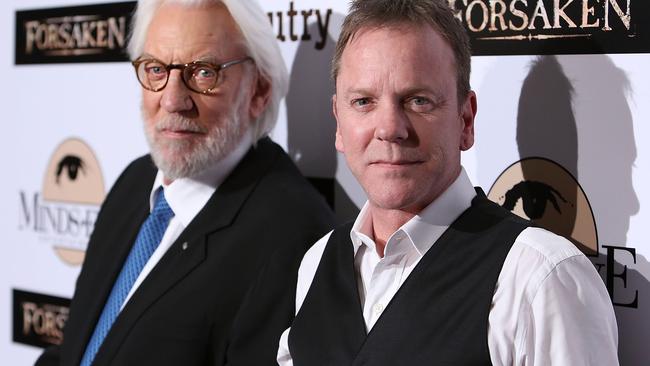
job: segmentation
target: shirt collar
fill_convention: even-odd
[[[467,209],[471,206],[471,201],[477,194],[466,172],[463,167],[458,177],[441,195],[410,220],[403,225],[388,239],[389,244],[392,238],[403,232],[420,256],[424,255],[451,224]],[[355,255],[362,244],[366,244],[374,250],[375,245],[372,236],[372,223],[370,222],[368,201],[366,202],[354,223],[350,235]]]
[[[365,243],[370,247],[374,249],[374,241],[372,238],[372,226],[369,217],[369,206],[368,201],[366,201],[355,221],[351,230],[350,236],[354,251],[355,256],[360,247]]]
[[[164,185],[163,181],[164,177],[162,171],[158,170],[150,195],[150,210],[154,209],[155,193],[160,187],[163,187],[166,199],[173,212],[185,228],[189,224],[205,205],[216,190],[243,158],[250,148],[252,144],[252,134],[246,133],[232,152],[203,171],[195,176],[176,179],[170,185]]]

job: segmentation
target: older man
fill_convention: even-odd
[[[293,316],[294,275],[308,244],[332,227],[333,217],[324,200],[304,179],[281,148],[265,137],[275,124],[279,102],[287,91],[287,73],[266,17],[257,4],[241,0],[205,1],[142,0],[138,4],[130,47],[137,78],[143,87],[142,115],[151,155],[135,160],[118,179],[101,208],[77,284],[65,330],[63,345],[46,351],[38,363],[69,365],[274,365],[278,338]]]
[[[460,152],[473,146],[476,97],[469,87],[470,55],[467,36],[444,0],[355,0],[345,20],[333,63],[333,76],[337,85],[332,107],[337,121],[336,148],[345,155],[348,165],[369,198],[355,222],[338,228],[318,241],[304,256],[299,272],[296,306],[299,310],[291,327],[282,336],[277,359],[281,365],[530,365],[617,365],[617,327],[608,294],[590,261],[567,240],[530,224],[487,200],[481,189],[474,189],[460,163]]]

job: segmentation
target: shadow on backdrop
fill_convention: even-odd
[[[581,191],[577,184],[578,140],[576,122],[572,107],[573,87],[555,56],[542,56],[533,61],[528,74],[523,83],[519,100],[517,119],[516,139],[520,158],[542,157],[548,159],[567,170],[573,179],[552,178],[562,172],[544,169],[547,165],[522,163],[523,182],[520,183],[525,209],[527,201],[534,208],[526,210],[527,217],[537,224],[570,239],[585,252],[595,253],[597,249],[596,239],[592,240],[592,245],[577,239],[576,235],[572,235],[576,226],[579,195]]]
[[[547,158],[560,164],[577,179],[589,195],[588,199],[594,212],[598,238],[596,249],[600,248],[600,254],[591,258],[603,277],[615,307],[619,329],[619,355],[622,366],[642,365],[650,359],[650,349],[644,344],[650,336],[650,318],[644,315],[640,309],[647,309],[650,283],[642,273],[650,273],[649,263],[644,257],[633,252],[634,243],[626,242],[630,218],[638,212],[639,204],[632,182],[632,171],[636,153],[632,115],[626,96],[630,91],[630,84],[624,72],[615,66],[607,55],[583,56],[543,56],[534,61],[522,87],[517,118],[517,144],[521,158],[537,156]],[[576,209],[562,213],[562,217],[566,222],[553,231],[566,236],[588,212]],[[576,190],[562,190],[564,197],[553,194],[558,201],[577,202],[583,191],[576,184]],[[525,180],[534,181],[541,173],[523,168]]]
[[[589,194],[596,217],[600,247],[608,250],[601,250],[601,256],[593,261],[598,265],[606,264],[600,269],[614,302],[619,328],[619,353],[621,366],[645,365],[650,362],[650,350],[646,340],[650,338],[650,319],[647,315],[650,304],[650,265],[646,258],[638,254],[633,258],[632,252],[640,243],[628,241],[629,220],[641,209],[633,184],[633,168],[637,153],[632,114],[626,97],[632,93],[630,82],[624,71],[616,66],[608,55],[591,55],[587,56],[561,57],[560,62],[579,86],[579,99],[575,105],[575,110],[580,122],[578,126],[579,147],[578,170],[580,178]],[[607,251],[616,256],[611,258],[602,258]],[[625,272],[625,278],[614,276]],[[617,246],[622,249],[610,249]],[[607,266],[607,259],[612,265]],[[628,269],[624,272],[624,264]]]
[[[520,158],[536,156],[543,156],[560,164],[577,178],[578,140],[576,122],[572,107],[573,87],[561,67],[555,56],[543,56],[533,61],[529,72],[523,83],[518,106],[517,127],[517,142]]]
[[[488,106],[480,114],[482,123],[477,124],[477,178],[484,187],[496,186],[508,169],[504,169],[518,160],[517,155],[532,157],[536,155],[556,161],[579,182],[593,210],[599,255],[590,258],[603,278],[614,304],[619,328],[619,355],[622,366],[646,365],[650,363],[650,347],[646,347],[650,334],[650,318],[647,314],[650,307],[650,263],[634,249],[643,245],[645,227],[636,225],[633,232],[628,233],[631,218],[639,211],[639,202],[632,183],[633,166],[636,155],[633,119],[627,96],[632,92],[628,78],[607,55],[567,55],[548,58],[535,58],[527,72],[522,74],[522,57],[502,57],[494,60],[481,82],[478,98],[480,105]],[[511,106],[516,85],[525,80],[521,90],[520,106],[516,109]],[[521,179],[501,190],[503,196],[519,182],[532,179]],[[544,124],[553,125],[559,133],[550,135]],[[555,211],[553,205],[547,202],[544,212]],[[549,98],[555,103],[551,106],[538,98]],[[572,196],[581,192],[575,188],[563,198]],[[575,214],[577,220],[583,217],[578,209]],[[577,226],[570,219],[566,226]],[[614,254],[608,267],[608,256]],[[555,197],[559,205],[563,199]]]
[[[324,195],[336,214],[339,223],[355,219],[359,210],[336,179],[337,165],[337,152],[334,145],[336,123],[332,111],[331,100],[334,93],[334,84],[330,77],[330,61],[334,52],[336,41],[328,34],[324,48],[318,51],[311,42],[300,42],[292,66],[289,92],[286,99],[287,109],[287,142],[289,154],[301,171],[316,188]],[[335,12],[332,16],[336,34],[340,31],[336,26],[344,16]],[[308,26],[310,34],[318,34],[318,24],[313,23]]]

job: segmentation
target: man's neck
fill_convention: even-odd
[[[414,217],[417,213],[403,210],[398,210],[384,209],[371,205],[369,217],[371,221],[372,233],[378,255],[383,258],[386,244],[391,235],[407,222]]]
[[[421,200],[417,203],[407,207],[396,209],[389,209],[380,207],[370,202],[370,216],[372,227],[372,233],[374,238],[376,249],[379,256],[383,258],[383,254],[385,249],[386,243],[393,233],[419,213],[432,202],[434,201],[454,183],[462,170],[459,164],[457,173],[450,175],[452,178],[442,184],[442,187],[431,191],[429,195]]]

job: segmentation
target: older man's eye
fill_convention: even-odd
[[[204,79],[212,79],[216,78],[217,73],[212,69],[210,68],[201,68],[196,70],[194,74],[195,78]]]
[[[167,69],[162,64],[155,62],[148,62],[143,65],[145,74],[148,79],[153,81],[162,79],[166,78]]]

